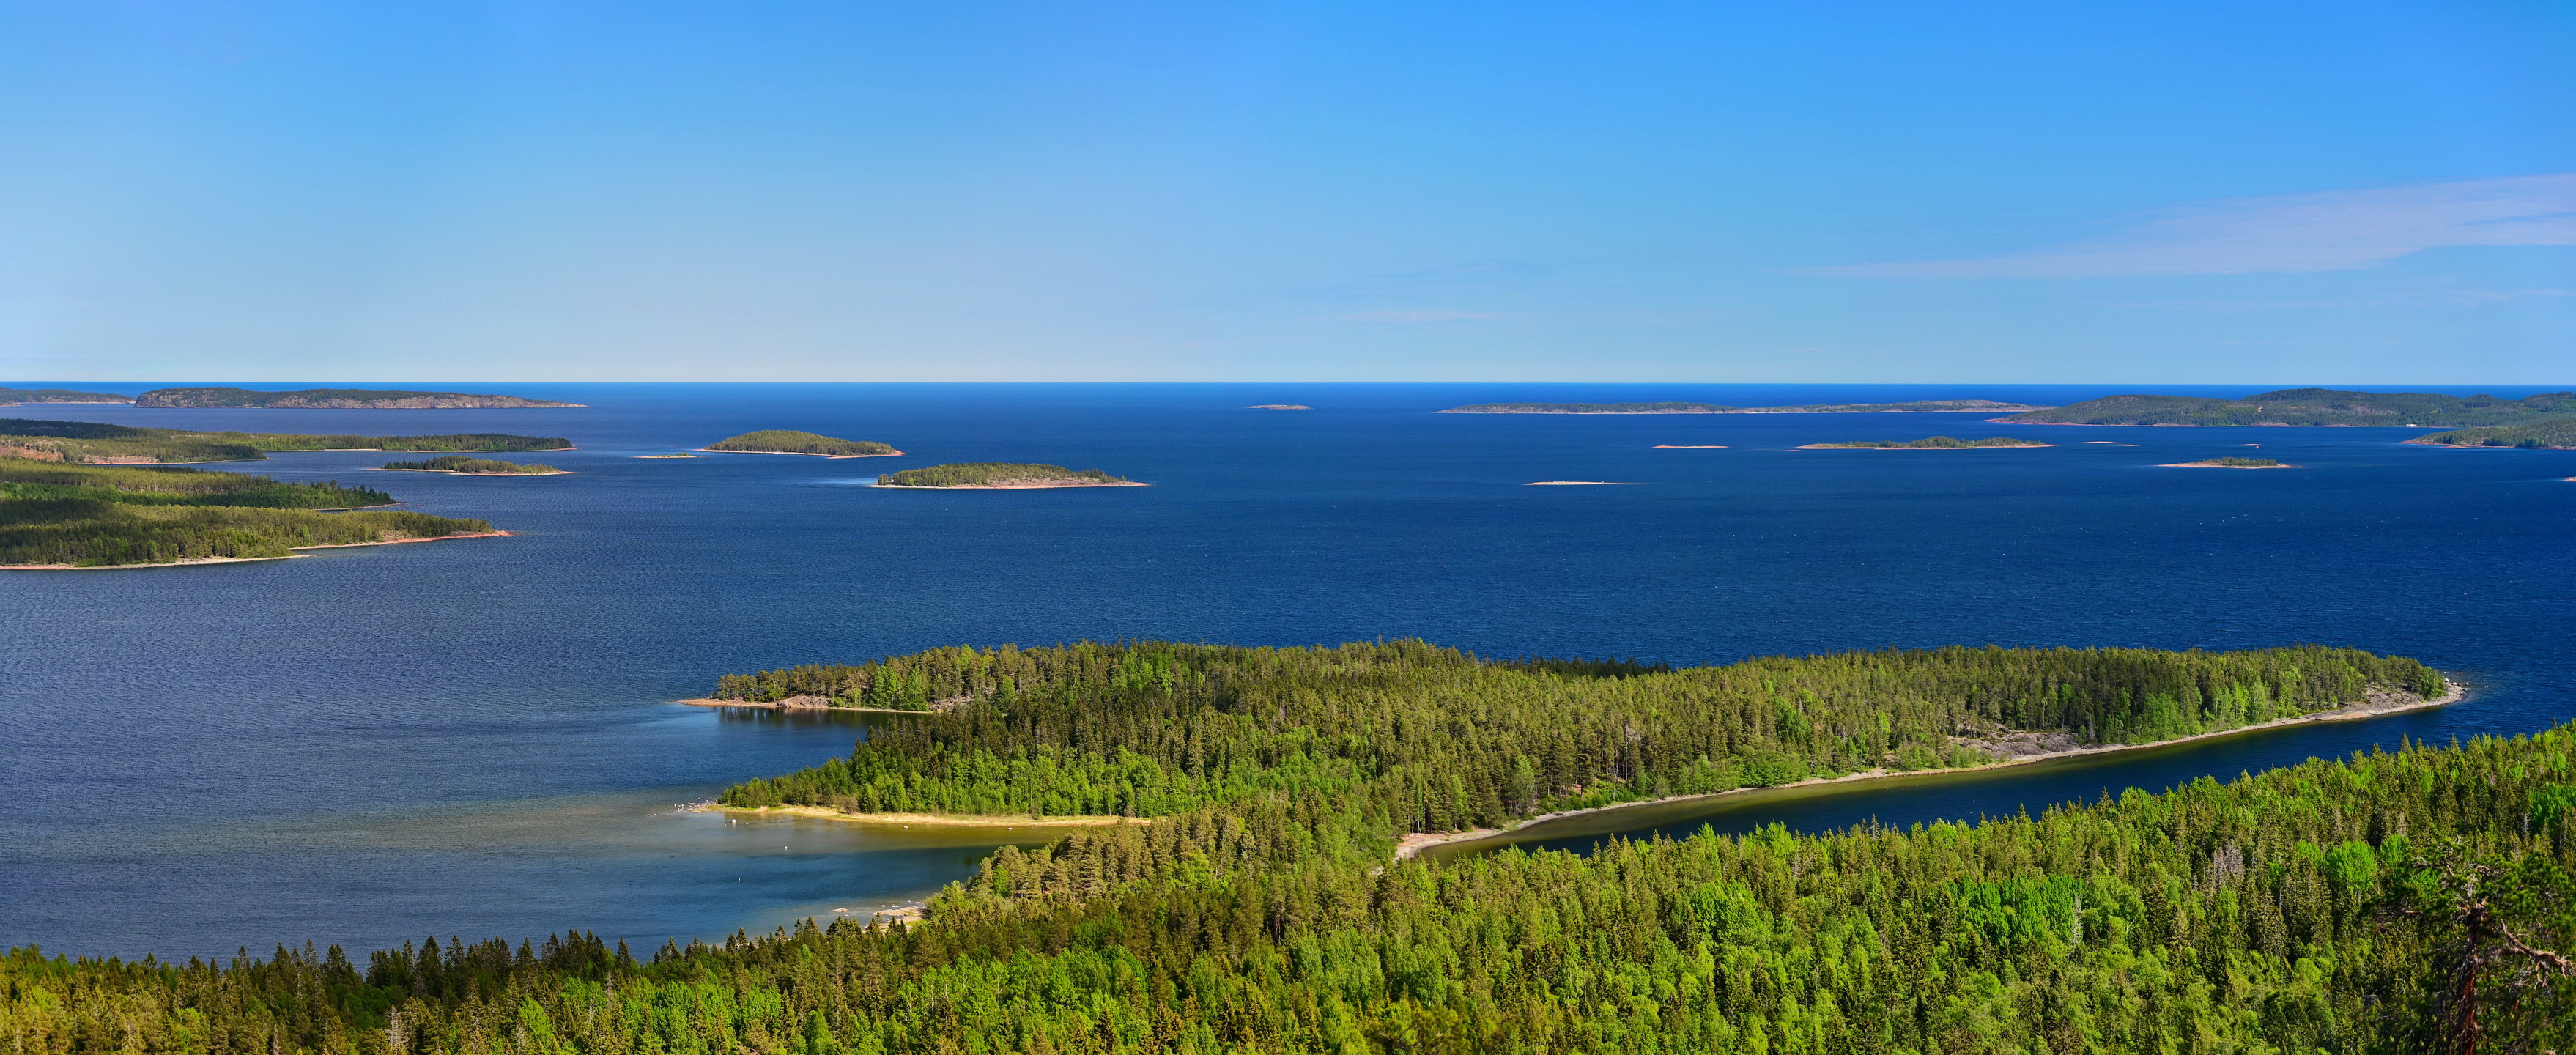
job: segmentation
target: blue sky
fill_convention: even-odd
[[[1770,4],[534,3],[0,2],[0,378],[28,380],[1503,380],[2576,385],[2576,5],[2557,3]]]

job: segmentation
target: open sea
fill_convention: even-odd
[[[362,950],[435,935],[530,937],[577,927],[648,948],[913,900],[961,877],[990,846],[1040,833],[882,830],[820,820],[741,821],[678,809],[741,779],[796,769],[850,749],[864,722],[678,707],[726,673],[949,646],[1146,637],[1275,646],[1414,636],[1492,656],[1622,656],[1691,666],[1758,655],[1964,644],[2241,648],[2314,641],[2412,655],[2475,687],[2453,708],[2015,770],[1760,795],[1540,829],[1533,840],[1578,849],[1608,834],[1969,819],[2424,739],[2530,732],[2576,716],[2576,451],[2445,450],[2398,445],[2422,429],[2080,428],[1986,424],[1979,415],[1560,416],[1430,414],[1470,402],[1692,400],[1745,405],[1976,397],[2056,404],[2137,388],[2047,386],[570,384],[406,385],[571,400],[589,409],[493,411],[140,410],[123,406],[8,407],[0,415],[204,429],[402,434],[492,431],[571,437],[579,450],[525,455],[576,475],[511,479],[369,472],[383,452],[291,453],[217,468],[372,485],[430,513],[487,518],[514,537],[326,551],[286,561],[139,570],[0,573],[0,943],[89,955],[210,955],[310,941]],[[894,468],[977,460],[1050,462],[1148,480],[1150,488],[919,493],[865,487]],[[891,442],[906,456],[857,460],[741,455],[641,460],[764,427]],[[2047,450],[1789,451],[1804,442],[2031,435]],[[2253,453],[2301,466],[2264,472],[2159,468],[2160,463]],[[1546,480],[1614,481],[1628,486],[1529,487]],[[2244,396],[2249,386],[2147,390]]]

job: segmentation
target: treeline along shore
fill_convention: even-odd
[[[2494,1049],[2565,1047],[2576,1024],[2567,989],[2543,984],[2576,883],[2576,732],[2416,746],[1978,823],[1616,842],[1591,855],[1510,850],[1445,863],[1392,858],[1397,834],[1508,820],[1546,808],[1875,767],[1939,768],[1982,761],[1996,736],[2048,728],[2103,742],[2131,742],[2449,689],[2415,661],[2321,646],[2234,652],[1973,649],[1856,653],[1677,670],[1621,662],[1490,662],[1413,641],[1297,650],[1135,643],[1039,649],[946,649],[870,664],[777,671],[727,683],[748,693],[882,691],[972,702],[879,731],[843,762],[729,791],[731,803],[1012,812],[1057,805],[1152,816],[1155,823],[1085,827],[1040,850],[1005,849],[931,901],[926,923],[839,921],[650,954],[577,933],[537,944],[426,942],[363,957],[291,947],[225,964],[49,960],[25,949],[0,962],[0,1013],[18,1050],[394,1053],[893,1052],[2352,1052],[2436,1050],[2468,1007]]]

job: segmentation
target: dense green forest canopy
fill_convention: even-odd
[[[2086,743],[2145,743],[2337,708],[2396,693],[2438,695],[2442,677],[2413,660],[2317,646],[2221,653],[2110,649],[1954,649],[1849,653],[1668,671],[1617,664],[1493,662],[1416,641],[1262,650],[1150,642],[1027,649],[942,649],[860,665],[800,667],[721,679],[716,697],[762,703],[807,694],[854,706],[949,710],[875,734],[848,756],[802,772],[735,786],[721,800],[737,807],[795,804],[868,812],[1163,816],[1214,807],[1293,788],[1306,800],[1383,818],[1381,836],[1495,826],[1535,813],[1885,769],[1931,769],[1990,762],[1987,745],[2007,730],[2064,730]]]
[[[132,396],[54,388],[40,389],[22,389],[0,386],[0,406],[53,403],[93,403],[120,404],[132,402]]]
[[[320,511],[391,504],[394,499],[381,491],[328,484],[281,483],[266,477],[178,468],[96,467],[0,456],[0,566],[105,566],[172,563],[188,559],[284,557],[299,547],[355,544],[488,532],[489,523],[399,510]]]
[[[569,439],[482,433],[415,436],[368,436],[344,434],[280,434],[190,431],[84,422],[0,418],[0,454],[72,463],[182,463],[263,459],[267,451],[374,450],[411,452],[571,450]]]
[[[1125,479],[1096,469],[1076,471],[1059,465],[1024,463],[953,463],[881,474],[878,482],[883,487],[991,487],[1070,486],[1131,483]]]
[[[739,435],[712,443],[703,449],[713,451],[822,455],[836,457],[861,457],[899,455],[903,453],[888,444],[875,441],[854,441],[807,432],[788,430],[764,430]]]
[[[1335,821],[1281,795],[1230,819],[1110,829],[1035,852],[1008,850],[935,901],[929,924],[836,923],[637,955],[585,933],[520,944],[431,940],[363,958],[305,947],[227,963],[50,959],[29,948],[0,959],[0,1033],[17,1053],[249,1055],[861,1055],[1031,1052],[1274,1053],[2033,1053],[2446,1051],[2462,1010],[2475,1009],[2488,1052],[2576,1046],[2576,1000],[2499,935],[2539,953],[2576,941],[2576,735],[2563,728],[2531,737],[2366,754],[1971,825],[1863,826],[1812,838],[1782,830],[1614,844],[1591,856],[1510,850],[1454,863],[1386,862],[1382,847],[1334,841]]]
[[[2410,439],[2407,443],[2453,446],[2565,449],[2576,448],[2576,414],[2559,417],[2538,419],[2530,422],[2441,432]]]
[[[2027,439],[1998,437],[1964,440],[1946,436],[1934,436],[1910,441],[1849,441],[1811,444],[1802,449],[1864,448],[1873,449],[1945,449],[2046,447],[2053,445]]]
[[[493,459],[479,459],[460,456],[444,456],[420,461],[398,461],[388,463],[381,468],[388,470],[440,472],[475,475],[527,475],[560,474],[566,472],[551,465],[537,463],[524,463]]]
[[[2300,388],[2267,392],[2235,400],[2161,395],[2119,395],[1998,419],[2006,422],[2105,425],[2455,426],[2506,424],[2552,414],[2576,414],[2576,390],[2541,394],[2510,401],[2487,395],[2464,397],[2427,393],[2379,393]]]
[[[574,408],[582,404],[528,399],[515,396],[408,390],[377,390],[324,388],[289,391],[261,391],[230,387],[187,387],[158,389],[142,393],[133,399],[137,407],[195,408],[380,409],[473,409]]]

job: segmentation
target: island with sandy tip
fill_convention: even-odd
[[[2167,463],[2158,467],[2220,468],[2225,469],[2284,469],[2297,467],[2273,459],[2236,457],[2231,456],[2183,463]]]
[[[980,462],[946,464],[882,474],[875,486],[889,488],[930,489],[1030,489],[1149,486],[1095,469],[1075,470],[1053,464]]]
[[[887,444],[875,441],[855,441],[795,430],[762,430],[730,437],[697,449],[704,452],[797,455],[842,458],[897,456],[905,453]]]
[[[1965,440],[1944,436],[1935,436],[1911,441],[1853,441],[1807,444],[1792,449],[1798,450],[1845,449],[1880,450],[1947,450],[2050,447],[2055,445],[2030,440],[2002,437],[1993,437],[1971,440]]]
[[[395,461],[382,466],[380,471],[438,472],[457,475],[498,476],[569,475],[570,471],[539,463],[523,463],[494,459],[480,459],[461,456],[444,456],[420,461]]]

